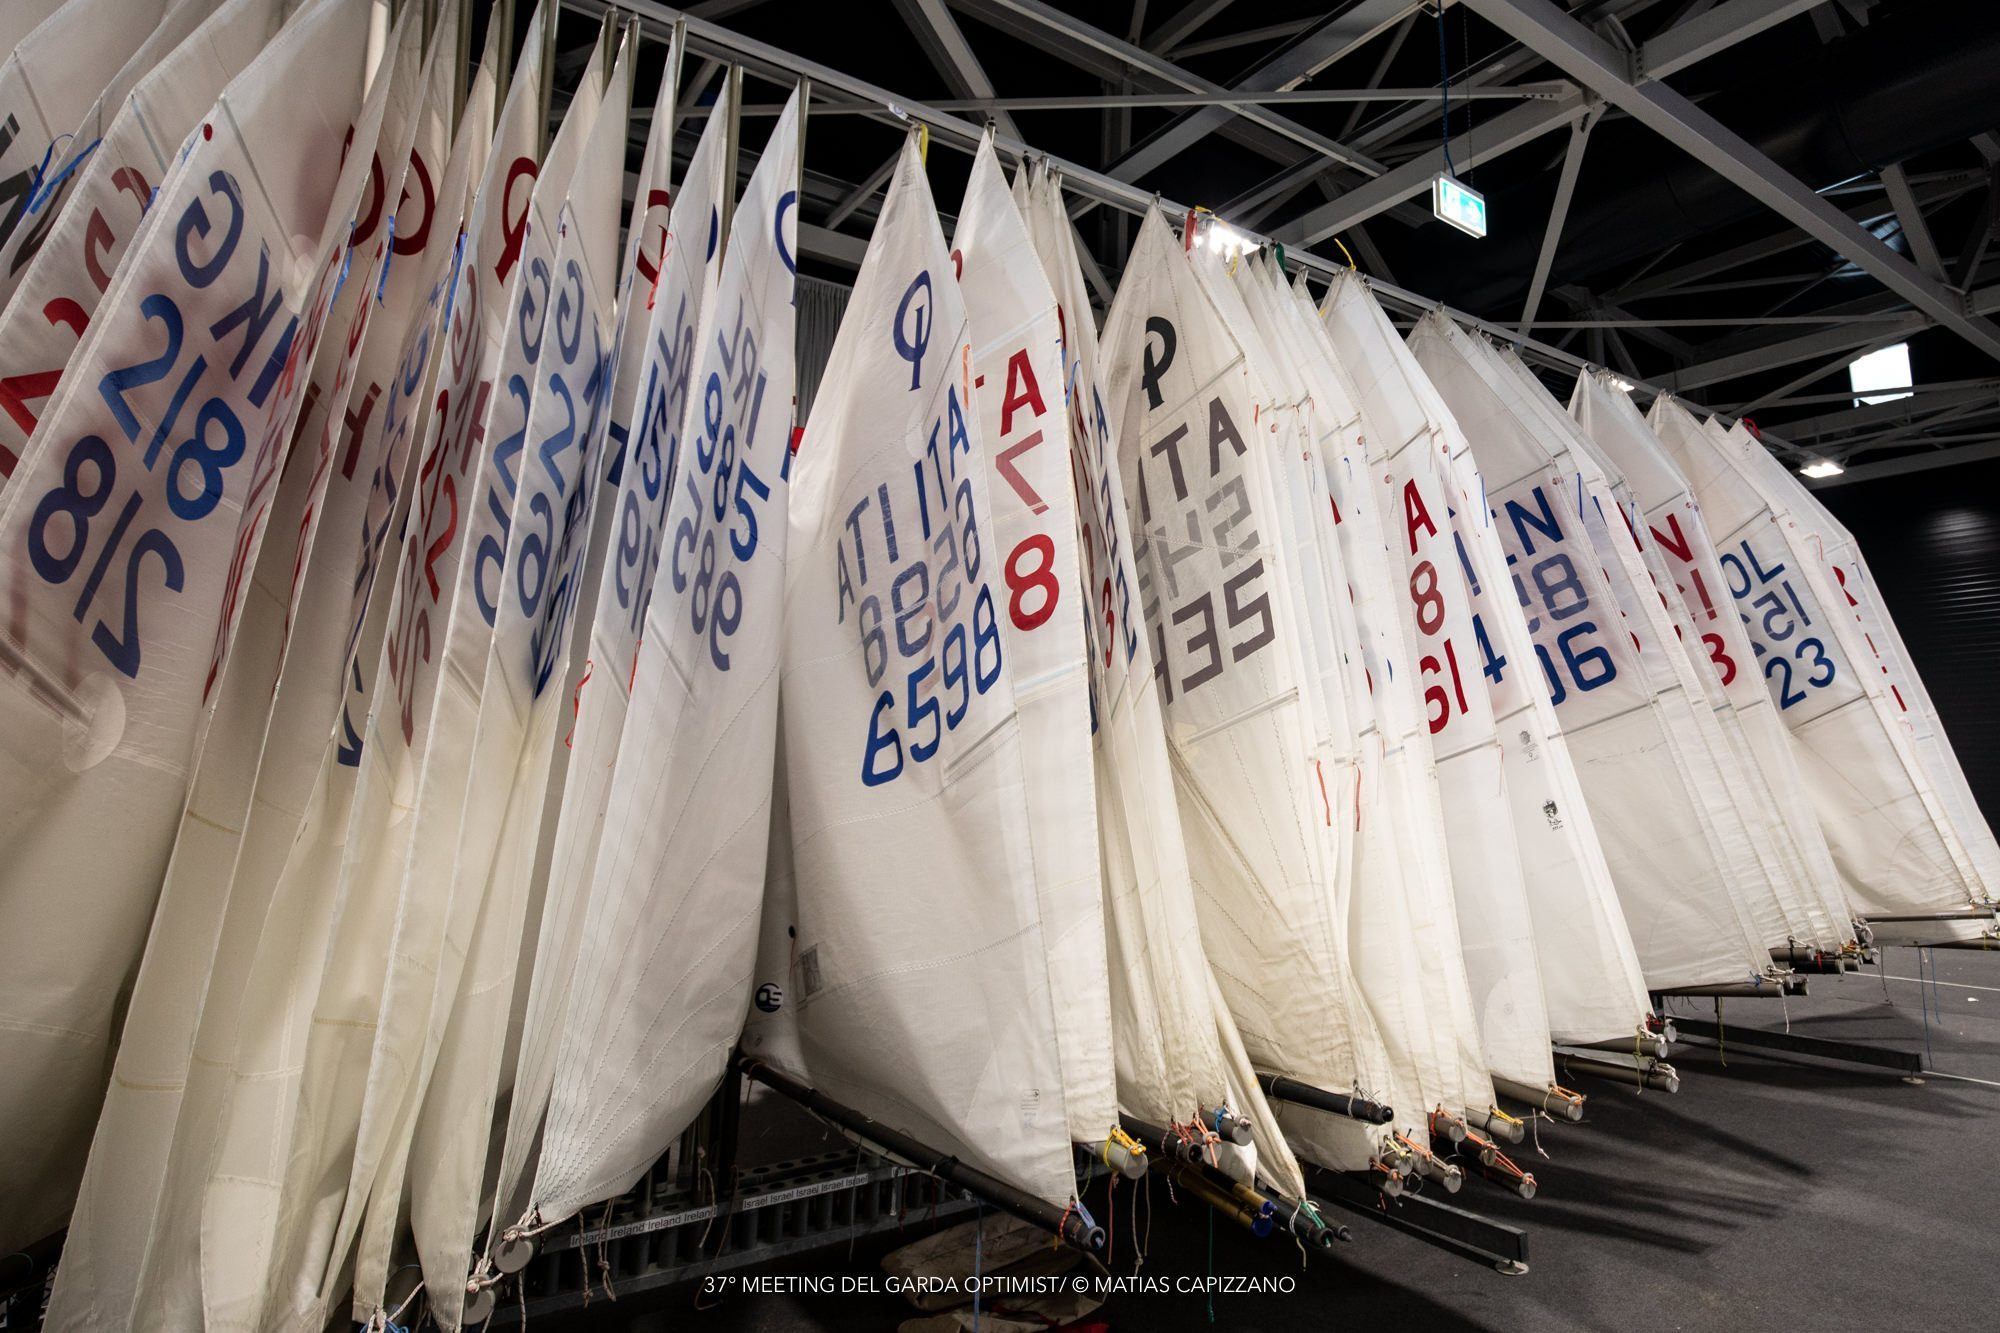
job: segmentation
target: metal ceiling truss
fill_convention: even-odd
[[[1568,145],[1549,160],[1557,189],[1516,327],[1451,313],[1547,364],[1574,370],[1589,363],[1527,333],[1586,334],[1596,363],[1609,357],[1637,381],[1626,335],[1644,340],[1679,364],[1662,386],[1680,394],[1808,362],[1812,369],[1742,405],[1788,411],[1842,396],[1799,394],[1869,350],[1935,326],[2000,359],[2000,284],[1968,292],[1994,244],[2000,133],[1978,136],[1986,171],[1912,172],[1899,164],[1868,180],[1817,193],[1661,80],[1790,18],[1825,11],[1820,0],[1690,0],[1646,42],[1632,43],[1621,22],[1652,8],[1657,0],[1587,0],[1568,10],[1548,0],[1457,0],[1513,41],[1452,75],[1454,96],[1513,103],[1451,141],[1450,164],[1461,172],[1567,126]],[[1273,161],[1273,175],[1223,207],[1224,220],[1247,231],[1310,186],[1328,197],[1275,231],[1297,261],[1325,272],[1331,264],[1305,247],[1341,235],[1381,274],[1388,270],[1360,225],[1386,212],[1410,223],[1428,216],[1411,204],[1447,162],[1428,134],[1433,88],[1385,83],[1408,38],[1440,5],[1419,0],[1349,0],[1316,19],[1223,32],[1232,0],[1187,0],[1164,18],[1135,3],[1128,37],[1116,35],[1042,0],[891,0],[955,97],[925,105],[719,26],[714,20],[756,2],[714,0],[689,11],[689,47],[703,84],[727,61],[782,81],[800,73],[813,79],[816,109],[894,123],[893,105],[959,148],[976,143],[981,128],[959,112],[993,121],[1004,157],[1045,157],[1022,142],[1012,111],[1092,110],[1106,117],[1105,167],[1051,161],[1083,208],[1106,203],[1130,214],[1160,200],[1139,182],[1208,136],[1219,133]],[[1549,285],[1592,128],[1604,114],[1625,115],[1689,153],[1791,224],[1787,231],[1655,272],[1663,258],[1602,293]],[[1992,446],[1984,434],[1938,433],[2000,415],[1993,384],[1979,379],[1891,403],[1823,412],[1790,424],[1814,448],[1847,457],[1885,448],[1923,448],[1929,458],[1981,455]],[[1006,96],[991,80],[959,15],[1033,45],[1102,83],[1099,95]],[[1885,295],[1802,316],[1776,313],[1834,272],[1718,278],[1817,241],[1884,285]],[[822,176],[807,197],[824,199],[824,218],[801,227],[801,249],[846,266],[857,265],[866,244],[840,227],[869,218],[892,163],[852,186]],[[1755,290],[1790,287],[1773,313],[1748,319],[1648,319],[1625,308],[1629,302]],[[1936,208],[1984,187],[1987,202],[1954,253],[1942,248],[1932,221]],[[1225,84],[1188,69],[1179,60],[1257,44],[1267,53]],[[1371,51],[1368,78],[1322,89],[1303,86],[1333,64],[1367,48]],[[1336,136],[1287,116],[1288,106],[1353,102]],[[617,0],[661,37],[680,14],[650,0]],[[1695,346],[1667,329],[1725,324],[1753,330]],[[1160,128],[1132,143],[1131,112],[1139,107],[1175,111]],[[1370,279],[1385,299],[1409,312],[1436,306],[1388,281]],[[1550,297],[1569,307],[1574,319],[1540,319]],[[1111,283],[1090,264],[1092,289],[1108,301]],[[602,13],[605,0],[561,0],[565,7]],[[1892,463],[1869,463],[1851,473],[1881,475]],[[1810,326],[1801,334],[1772,333],[1780,325]],[[1884,242],[1900,233],[1908,258]],[[1847,7],[1863,23],[1867,3]],[[1833,195],[1862,195],[1844,207]]]

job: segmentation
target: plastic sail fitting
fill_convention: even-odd
[[[1100,1162],[1127,1180],[1136,1180],[1146,1176],[1150,1160],[1141,1140],[1123,1129],[1114,1129],[1105,1140],[1080,1145],[1092,1160]]]
[[[1428,1130],[1434,1140],[1441,1140],[1454,1145],[1463,1141],[1467,1137],[1468,1125],[1465,1119],[1453,1115],[1439,1106],[1431,1111],[1428,1118]]]
[[[1202,1117],[1208,1126],[1223,1140],[1239,1147],[1250,1146],[1253,1141],[1252,1125],[1248,1119],[1222,1108],[1218,1108]]]

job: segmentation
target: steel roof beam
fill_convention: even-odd
[[[1570,135],[1549,217],[1521,317],[1520,326],[1524,332],[1533,325],[1567,216],[1590,134],[1601,108],[1597,108],[1570,122]]]
[[[1731,130],[1664,83],[1636,81],[1629,56],[1584,27],[1548,0],[1461,0],[1510,35],[1797,226],[1848,258],[1924,313],[1990,356],[2000,359],[2000,327],[1967,312],[1963,296],[1926,275]]]
[[[1935,281],[1945,278],[1942,259],[1916,198],[1909,177],[1900,163],[1883,168],[1880,176],[1909,247],[1912,257],[1922,272]]]
[[[1727,0],[1641,44],[1636,62],[1641,78],[1660,79],[1716,54],[1776,24],[1813,8],[1823,0]]]
[[[942,0],[893,0],[895,7],[938,71],[961,98],[996,98],[997,90]],[[988,107],[996,121],[1011,135],[1019,138],[1019,130],[1006,110]]]
[[[1411,0],[1361,0],[1346,12],[1328,17],[1258,68],[1233,90],[1189,71],[1148,50],[1088,24],[1042,0],[949,0],[953,7],[989,20],[1004,14],[1099,52],[1132,69],[1192,92],[1266,91],[1290,88],[1393,23],[1414,6]],[[1130,182],[1224,124],[1235,115],[1371,176],[1380,174],[1382,168],[1370,158],[1296,122],[1256,107],[1229,109],[1219,107],[1199,109],[1144,142],[1106,170],[1112,178]]]
[[[1275,238],[1290,246],[1311,245],[1429,189],[1432,179],[1447,167],[1442,148],[1429,151],[1276,229]],[[1565,126],[1584,114],[1594,100],[1578,89],[1557,101],[1527,103],[1479,124],[1461,139],[1452,160],[1460,172]]]

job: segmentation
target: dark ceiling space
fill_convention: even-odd
[[[2000,5],[1908,0],[1508,0],[1574,20],[1603,42],[1632,52],[1634,83],[1662,61],[1662,82],[1787,175],[1922,270],[1963,321],[1936,318],[1770,206],[1504,30],[1493,5],[1213,0],[1119,0],[1049,6],[1034,0],[710,0],[687,13],[975,122],[987,119],[1053,158],[1111,175],[1259,234],[1309,236],[1311,252],[1342,263],[1341,242],[1363,270],[1501,325],[1520,325],[1567,159],[1577,150],[1572,197],[1536,310],[1533,338],[1783,434],[1794,450],[1883,471],[2000,451],[2000,332],[1982,318],[2000,307],[2000,249],[1994,234],[2000,169]],[[818,107],[808,121],[805,222],[827,230],[802,248],[827,276],[850,277],[880,190],[867,190],[899,141],[894,120]],[[1907,337],[1919,395],[1850,416],[1846,364],[1862,352]],[[1447,130],[1456,174],[1488,198],[1491,233],[1473,240],[1431,217],[1427,187]],[[1180,96],[1241,88],[1285,90],[1285,100],[1254,105],[964,108],[965,99]],[[595,27],[595,0],[570,0],[559,31],[559,85],[573,84]],[[1114,282],[1134,220],[1098,206],[1079,218],[1085,238]],[[956,150],[932,152],[932,183],[947,214],[961,191],[968,159]],[[712,99],[717,72],[697,41],[683,71],[683,110]],[[752,71],[744,100],[773,112],[783,89]],[[640,86],[654,87],[663,47],[652,41]],[[746,117],[741,141],[755,149],[769,115]],[[1313,93],[1372,90],[1375,100],[1310,100]],[[681,122],[683,152],[700,126],[697,115]]]

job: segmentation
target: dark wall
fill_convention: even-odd
[[[2000,706],[1995,705],[1996,666],[2000,666],[2000,461],[1989,461],[1828,488],[1817,495],[1856,537],[1988,821],[2000,828]]]

